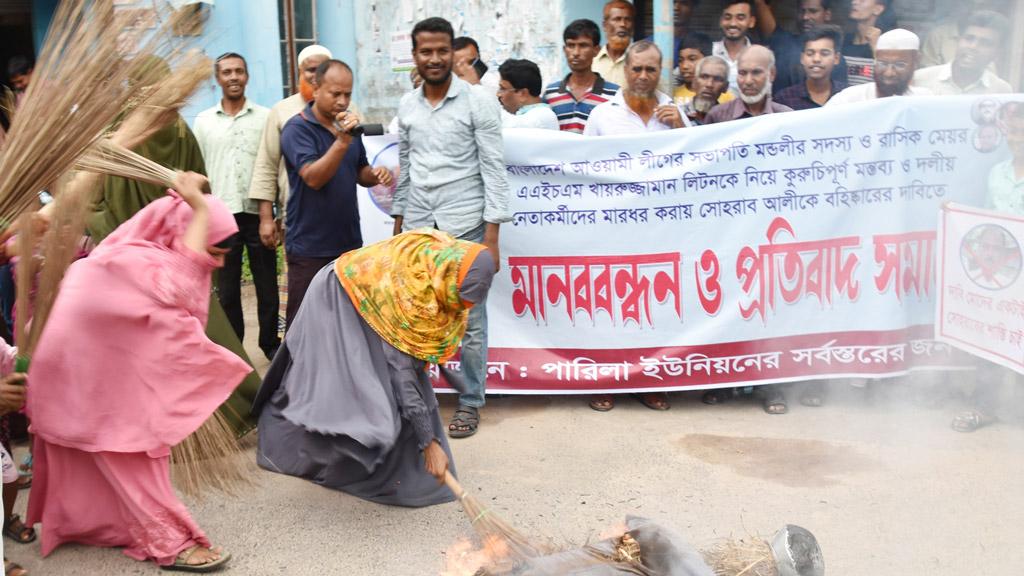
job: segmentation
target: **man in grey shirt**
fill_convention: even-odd
[[[393,201],[394,233],[425,227],[435,227],[461,239],[479,242],[487,246],[495,259],[496,270],[500,262],[498,247],[499,225],[510,220],[508,184],[505,175],[500,110],[496,99],[482,87],[470,85],[452,74],[454,32],[450,23],[442,18],[433,17],[417,22],[412,31],[413,56],[424,85],[402,97],[398,110],[400,174]],[[460,391],[459,406],[449,426],[449,435],[455,438],[468,437],[476,432],[479,422],[479,409],[485,402],[487,343],[486,301],[480,301],[471,309],[461,351],[461,368],[458,374],[441,367],[446,379]]]

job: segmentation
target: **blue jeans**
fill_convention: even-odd
[[[460,393],[459,404],[477,408],[483,407],[485,403],[485,391],[487,371],[487,360],[488,348],[486,303],[486,298],[473,306],[468,315],[467,328],[461,344],[461,371],[447,370],[443,365],[439,367],[446,380]],[[464,235],[460,239],[480,243],[483,239],[484,227],[482,226]]]

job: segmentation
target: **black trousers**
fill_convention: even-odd
[[[313,278],[323,267],[334,261],[338,257],[304,257],[286,253],[287,267],[287,290],[288,296],[286,310],[286,330],[290,327],[295,318],[307,290]]]
[[[280,344],[278,335],[279,297],[277,283],[276,250],[268,249],[261,243],[259,235],[259,215],[238,212],[234,216],[239,229],[230,251],[225,257],[225,266],[218,271],[218,298],[234,330],[240,339],[244,341],[244,322],[241,298],[241,281],[243,250],[247,252],[256,292],[259,333],[258,345],[266,353],[273,353]]]

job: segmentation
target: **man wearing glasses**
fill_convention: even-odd
[[[931,91],[924,88],[912,86],[911,82],[918,65],[920,41],[917,35],[905,29],[895,29],[880,35],[876,45],[874,67],[874,82],[850,87],[837,94],[828,101],[827,105],[831,106],[895,96],[907,96],[932,95]]]

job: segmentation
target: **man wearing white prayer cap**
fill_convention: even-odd
[[[907,30],[898,28],[882,34],[876,43],[875,54],[874,82],[850,87],[842,91],[829,100],[826,106],[833,106],[894,96],[907,96],[930,95],[931,91],[924,88],[910,86],[919,61],[920,40],[916,34]]]
[[[259,233],[262,243],[269,248],[276,248],[284,236],[282,228],[289,185],[285,162],[280,150],[280,135],[285,124],[305,108],[308,102],[312,100],[316,69],[322,63],[332,58],[331,50],[321,45],[314,44],[302,49],[297,58],[300,75],[299,91],[271,107],[257,153],[249,190],[249,198],[258,202],[260,219]],[[354,103],[350,103],[348,110],[363,121]],[[276,351],[271,350],[264,352],[270,360]],[[276,216],[274,210],[275,204],[278,209]],[[287,299],[282,296],[281,303]]]

